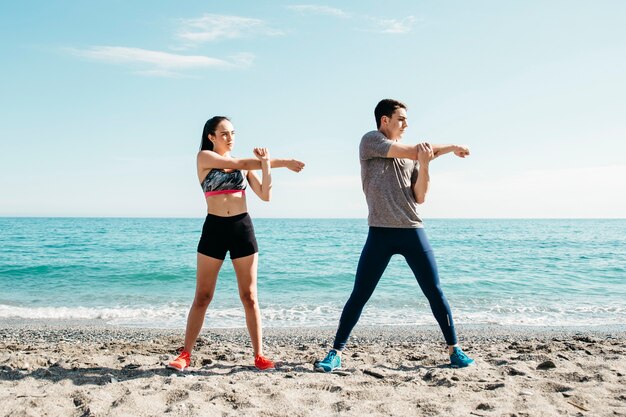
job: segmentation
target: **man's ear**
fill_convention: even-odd
[[[381,126],[383,126],[389,123],[390,118],[388,116],[384,115],[381,118]]]

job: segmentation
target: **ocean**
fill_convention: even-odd
[[[194,295],[196,250],[203,219],[87,218],[0,218],[0,319],[93,320],[120,326],[184,329],[187,312]],[[425,226],[438,263],[442,286],[449,301],[457,325],[588,326],[626,325],[626,220],[429,219]],[[261,219],[253,219],[260,249],[258,287],[264,327],[336,326],[343,306],[352,289],[357,262],[367,235],[366,219]],[[358,323],[373,325],[436,325],[429,306],[403,257],[394,256]],[[228,256],[219,277],[215,296],[206,316],[205,327],[245,327],[243,311],[238,295],[235,275]]]

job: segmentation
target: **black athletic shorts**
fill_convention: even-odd
[[[204,223],[201,237],[198,246],[197,252],[213,258],[224,260],[227,252],[230,252],[230,258],[235,259],[251,255],[258,252],[258,247],[251,218],[247,212],[229,217],[223,217],[210,214],[207,215]]]

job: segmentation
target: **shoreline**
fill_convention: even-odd
[[[184,326],[176,327],[133,326],[108,323],[100,319],[50,319],[0,318],[0,329],[28,327],[37,328],[58,328],[69,327],[97,329],[115,329],[133,331],[173,333],[185,331]],[[626,324],[594,325],[582,325],[578,326],[566,325],[547,326],[537,325],[477,324],[456,324],[459,334],[466,332],[481,332],[488,331],[497,334],[521,333],[536,334],[566,332],[564,333],[586,332],[602,334],[607,333],[626,333]],[[429,331],[434,330],[439,331],[437,325],[414,325],[370,324],[362,325],[358,324],[355,330],[362,329],[369,331],[373,330],[388,331],[392,333],[396,331],[404,332],[409,331]],[[336,330],[336,325],[328,326],[312,325],[314,326],[264,326],[263,331],[297,331]],[[202,331],[224,331],[245,330],[245,326],[235,327],[211,327],[205,325]]]
[[[0,416],[16,415],[146,416],[160,415],[185,416],[323,416],[330,415],[363,416],[449,416],[626,415],[626,329],[514,328],[503,326],[461,326],[459,336],[463,349],[476,360],[477,366],[464,369],[449,368],[442,335],[436,326],[357,326],[345,351],[342,372],[329,374],[313,372],[312,362],[325,356],[334,336],[335,328],[264,328],[265,355],[284,361],[274,372],[257,372],[252,365],[252,352],[246,329],[203,329],[194,352],[191,372],[179,374],[163,366],[183,343],[184,329],[142,329],[59,321],[43,324],[26,320],[19,323],[0,322]]]

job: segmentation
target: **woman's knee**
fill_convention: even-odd
[[[241,291],[240,294],[240,298],[245,309],[246,308],[255,308],[257,304],[257,295],[255,291],[251,291],[247,290],[245,291]]]
[[[195,294],[194,303],[194,307],[201,308],[207,308],[212,300],[213,296],[213,292],[199,292]]]

